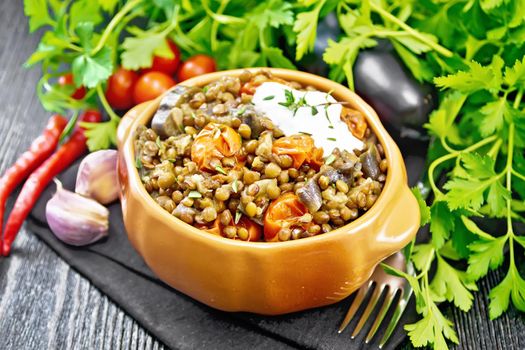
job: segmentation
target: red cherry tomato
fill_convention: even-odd
[[[151,100],[159,96],[164,92],[176,84],[176,82],[168,75],[164,73],[160,72],[155,72],[151,71],[140,76],[135,85],[133,91],[133,98],[135,105],[146,101]]]
[[[213,58],[209,56],[201,54],[199,54],[191,57],[183,63],[178,73],[178,80],[183,81],[193,77],[208,73],[215,72],[216,70],[216,64]]]
[[[74,79],[72,73],[66,73],[58,78],[58,84],[62,86],[74,86]],[[80,100],[84,98],[86,94],[86,90],[84,86],[82,86],[78,88],[71,94],[71,97],[75,99]]]
[[[301,217],[308,212],[306,207],[293,192],[286,192],[273,201],[272,201],[267,210],[264,217],[264,236],[266,241],[277,241],[279,231],[284,228],[301,227],[306,230],[312,223],[305,224],[300,221],[300,217]]]
[[[153,61],[151,68],[144,69],[142,73],[145,73],[153,71],[157,71],[165,73],[171,76],[175,74],[179,66],[181,59],[181,55],[180,51],[174,42],[168,39],[168,44],[173,54],[172,58],[161,57],[159,56],[154,56]]]
[[[277,155],[281,155],[285,154],[291,156],[293,159],[293,167],[297,169],[304,163],[310,164],[312,166],[317,169],[323,164],[323,152],[322,148],[316,148],[312,136],[302,134],[298,134],[279,138],[273,143],[272,152]]]
[[[93,123],[100,122],[102,119],[102,115],[99,110],[93,109],[89,109],[84,111],[80,117],[80,120],[84,122],[88,122]]]
[[[242,165],[243,161],[243,155],[239,152],[242,146],[241,137],[234,129],[228,126],[211,122],[203,129],[199,133],[192,144],[191,151],[191,158],[198,166],[200,170],[204,170],[217,171],[209,162],[213,159],[220,159],[227,157],[235,156],[237,163]]]
[[[134,105],[133,96],[133,92],[134,86],[138,78],[138,74],[132,71],[120,67],[109,78],[105,95],[110,105],[116,109],[129,109]]]

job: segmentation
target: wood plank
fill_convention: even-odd
[[[163,345],[154,339],[130,317],[75,271],[39,240],[23,229],[14,244],[14,254],[8,259],[0,259],[0,349],[113,349],[117,348],[148,349],[163,349]],[[0,110],[0,174],[7,168],[41,131],[50,114],[43,110],[37,99],[35,86],[40,74],[39,69],[27,70],[20,67],[37,45],[38,35],[28,35],[27,22],[23,15],[22,1],[1,1],[0,6],[0,87],[2,99]],[[12,201],[8,201],[8,208],[12,206]]]

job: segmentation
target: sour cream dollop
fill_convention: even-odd
[[[283,84],[272,82],[265,82],[257,88],[252,100],[256,111],[272,120],[272,122],[282,130],[286,136],[303,133],[310,134],[316,146],[323,148],[325,157],[331,154],[335,148],[351,151],[355,149],[361,150],[364,146],[363,142],[353,135],[345,122],[341,120],[342,106],[329,94],[318,91],[302,91],[293,89]],[[286,91],[290,92],[297,104],[304,97],[304,106],[295,109],[279,104],[287,102]]]

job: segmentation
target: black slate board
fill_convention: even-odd
[[[157,279],[128,241],[122,221],[122,214],[119,203],[110,204],[110,225],[108,238],[87,247],[77,248],[66,245],[56,239],[45,223],[45,204],[55,190],[55,185],[50,185],[43,194],[34,209],[28,222],[29,230],[35,233],[65,260],[169,347],[176,349],[230,349],[235,348],[244,349],[248,347],[266,349],[306,348],[317,349],[376,349],[384,324],[371,344],[364,344],[365,329],[354,341],[350,337],[355,321],[341,334],[337,334],[337,329],[354,296],[331,306],[280,316],[270,317],[246,313],[228,313],[212,309],[173,289]],[[406,151],[405,158],[411,185],[419,178],[424,162],[425,145],[410,143],[411,147],[401,144]],[[73,189],[78,166],[79,161],[59,177],[67,189]],[[398,328],[385,348],[392,349],[399,345],[405,336],[402,326]],[[401,320],[402,325],[411,322],[416,318],[413,300]]]

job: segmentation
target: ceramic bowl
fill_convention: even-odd
[[[207,233],[177,219],[161,208],[150,196],[141,183],[134,159],[133,131],[141,124],[148,124],[159,105],[161,98],[139,105],[128,112],[121,122],[118,132],[119,150],[119,172],[123,217],[129,240],[148,265],[160,279],[177,290],[211,307],[227,311],[244,311],[270,315],[282,314],[327,305],[340,301],[356,290],[368,279],[379,262],[408,244],[414,237],[419,225],[420,215],[417,201],[408,187],[405,165],[399,149],[382,125],[373,109],[348,88],[324,78],[303,72],[280,69],[269,69],[274,76],[312,86],[321,91],[330,91],[337,100],[349,102],[351,107],[362,112],[383,146],[388,164],[386,183],[376,203],[358,219],[333,231],[308,238],[284,242],[247,242],[229,239]],[[243,70],[232,70],[203,75],[183,82],[187,86],[202,86],[225,75],[238,76]]]

